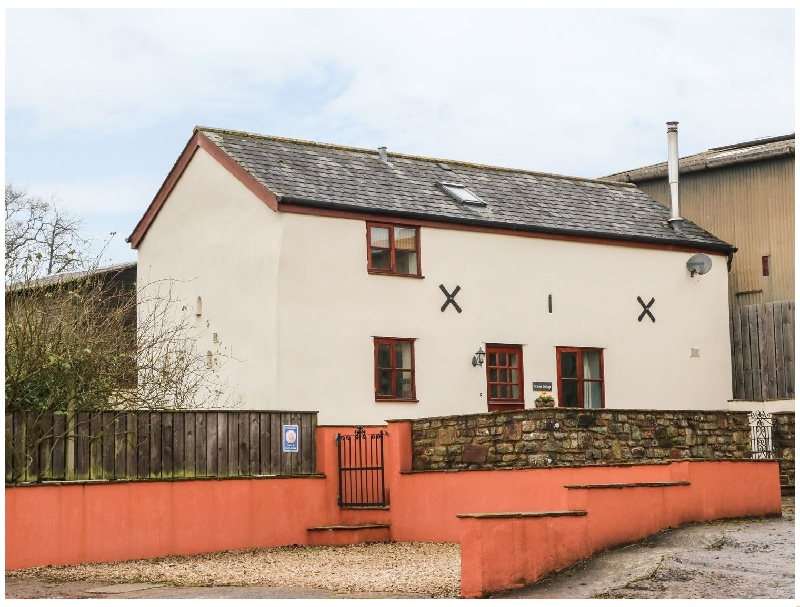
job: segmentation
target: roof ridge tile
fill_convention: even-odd
[[[519,173],[548,178],[594,183],[615,187],[635,187],[628,183],[610,180],[603,178],[592,178],[559,174],[531,170],[478,163],[466,161],[424,156],[399,152],[391,152],[387,151],[387,155],[398,158],[434,163],[444,163],[489,170]],[[308,140],[272,135],[266,135],[245,131],[212,127],[196,126],[194,130],[198,131],[253,138],[329,149],[378,155],[378,149],[365,148]]]

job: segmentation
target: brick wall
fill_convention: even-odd
[[[690,458],[707,459],[751,458],[748,414],[744,412],[716,411],[590,410],[572,410],[555,408],[455,416],[412,420],[413,470],[484,469],[638,463]],[[794,413],[776,414],[776,445],[779,457],[791,463],[791,475],[784,473],[793,485],[794,463]]]

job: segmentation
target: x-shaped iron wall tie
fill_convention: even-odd
[[[440,284],[439,287],[448,299],[445,302],[441,307],[441,311],[444,312],[448,305],[451,303],[458,313],[461,313],[462,311],[461,307],[456,303],[454,299],[456,295],[460,290],[460,286],[457,285],[453,291],[452,294],[447,291],[443,284]]]
[[[642,313],[638,316],[638,321],[641,322],[645,316],[645,315],[649,316],[652,321],[653,322],[657,321],[656,320],[649,308],[654,304],[655,299],[653,297],[646,305],[640,296],[637,296],[637,300],[642,306],[644,308]]]

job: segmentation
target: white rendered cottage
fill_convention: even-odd
[[[238,361],[223,369],[247,409],[318,410],[320,424],[376,424],[385,420],[535,407],[535,400],[548,383],[559,407],[723,409],[731,395],[726,266],[735,249],[686,220],[680,234],[669,225],[670,211],[630,185],[511,169],[198,127],[129,239],[138,252],[139,283],[175,278],[183,300],[203,302],[196,321],[212,327],[200,351],[211,349],[214,333]],[[709,255],[713,266],[706,275],[691,275],[686,261],[697,252]]]

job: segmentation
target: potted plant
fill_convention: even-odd
[[[555,407],[555,401],[553,397],[547,392],[543,392],[536,398],[535,403],[537,408],[550,408]]]

